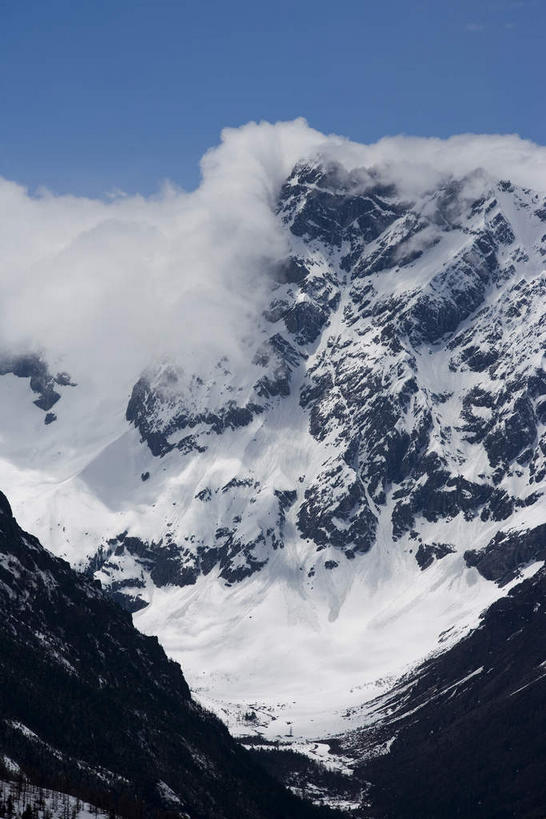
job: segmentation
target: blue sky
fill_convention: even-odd
[[[546,0],[381,0],[289,1],[200,0],[0,0],[0,174],[32,187],[45,185],[57,192],[99,195],[115,189],[153,193],[165,177],[190,190],[199,182],[199,159],[207,148],[217,143],[221,128],[263,118],[273,121],[304,116],[314,128],[367,142],[396,133],[442,136],[464,132],[513,133],[546,144],[546,118],[544,100],[544,57],[546,42]]]

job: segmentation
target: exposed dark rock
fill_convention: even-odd
[[[462,510],[468,518],[473,517],[481,507],[491,499],[494,491],[490,485],[473,483],[459,476],[452,476],[437,455],[433,453],[421,459],[420,466],[424,479],[410,491],[406,489],[399,492],[403,499],[396,503],[392,514],[394,536],[398,537],[413,527],[416,515],[421,514],[426,520],[434,522],[444,517],[454,517]]]
[[[491,465],[496,466],[500,464],[506,465],[516,458],[524,449],[535,442],[536,436],[536,423],[532,405],[526,396],[519,396],[507,410],[501,414],[497,423],[484,439],[484,443]]]
[[[295,503],[297,496],[296,490],[274,490],[274,494],[278,499],[280,508],[284,511],[289,508]]]
[[[124,592],[118,589],[119,590],[113,591],[109,590],[108,595],[114,601],[123,609],[131,614],[135,613],[147,607],[147,604],[140,596]]]
[[[495,581],[501,586],[518,576],[518,570],[530,562],[546,560],[546,524],[542,524],[534,528],[523,531],[498,532],[485,548],[479,551],[469,550],[464,553],[464,557],[468,566],[475,567],[486,579]]]
[[[207,502],[211,500],[212,494],[211,490],[209,487],[205,487],[204,489],[197,493],[195,497],[200,500],[204,502]]]
[[[331,163],[326,167],[315,165],[297,165],[281,191],[279,202],[279,210],[284,221],[290,223],[290,230],[297,236],[303,236],[309,239],[319,239],[329,245],[340,247],[344,240],[353,243],[370,242],[395,220],[401,211],[390,200],[394,193],[393,189],[372,183],[368,173],[366,183],[363,175],[356,171],[349,175],[339,164]],[[341,263],[347,270],[350,266],[352,259],[352,248]]]
[[[283,283],[301,283],[308,274],[308,270],[305,265],[304,261],[295,257],[290,257],[278,267],[276,279]]]
[[[286,396],[290,394],[290,383],[293,370],[301,363],[301,356],[287,340],[281,334],[276,334],[261,346],[253,359],[253,363],[268,369],[267,374],[260,378],[255,385],[256,394],[263,398],[270,398],[276,396]]]
[[[199,444],[197,436],[192,435],[188,435],[184,437],[177,443],[176,448],[179,451],[184,454],[188,454],[194,451],[199,452],[206,452],[206,447]]]
[[[122,605],[132,611],[147,604],[139,597],[138,589],[145,586],[145,578],[149,577],[156,587],[173,585],[182,587],[195,584],[200,573],[206,575],[215,567],[219,567],[219,576],[230,584],[241,580],[260,570],[268,561],[267,551],[284,548],[284,531],[287,510],[296,502],[296,490],[285,489],[281,490],[274,489],[271,493],[271,525],[266,528],[256,528],[253,536],[244,525],[241,514],[234,516],[229,525],[217,527],[212,542],[202,542],[189,533],[177,543],[168,535],[157,542],[143,540],[124,531],[101,546],[87,564],[86,574],[100,578],[108,592],[119,602],[121,594],[128,597]],[[234,477],[224,485],[214,490],[207,486],[196,494],[196,499],[204,503],[212,502],[213,495],[235,493],[239,490],[247,490],[252,503],[252,494],[261,492],[261,484],[251,477]],[[131,568],[120,569],[125,565]]]
[[[45,423],[48,424],[57,418],[55,414],[49,412],[61,397],[55,386],[76,386],[67,373],[58,373],[55,377],[50,373],[47,363],[37,354],[22,354],[24,355],[5,356],[0,359],[0,375],[11,373],[20,378],[29,378],[31,390],[39,396],[33,403],[47,413]]]
[[[490,234],[485,233],[475,241],[471,250],[465,253],[449,268],[438,274],[425,291],[414,302],[401,320],[403,331],[408,334],[415,345],[423,340],[433,344],[445,335],[456,330],[460,323],[479,307],[483,301],[488,288],[493,283],[498,267],[495,242]]]
[[[305,491],[305,498],[298,512],[298,526],[303,537],[309,538],[320,546],[332,545],[343,550],[350,548],[354,552],[366,553],[374,543],[377,522],[376,517],[370,509],[361,483],[355,473],[352,475],[339,463],[329,471],[322,474],[314,485]]]
[[[284,320],[287,330],[293,334],[298,342],[303,344],[313,342],[318,336],[323,326],[327,320],[327,316],[321,308],[313,302],[309,301],[299,301],[284,315]]]
[[[221,488],[221,492],[224,493],[232,489],[240,487],[251,487],[255,485],[255,481],[251,478],[240,478],[234,477],[227,483]]]
[[[266,309],[262,312],[267,321],[274,323],[280,320],[291,307],[290,303],[287,299],[281,298],[273,298]]]
[[[147,377],[142,376],[133,388],[126,412],[126,419],[139,430],[142,441],[146,441],[153,455],[163,456],[175,448],[175,444],[169,441],[170,437],[188,428],[192,429],[201,425],[208,431],[219,435],[227,429],[234,429],[248,425],[256,415],[263,411],[263,407],[253,402],[241,407],[233,400],[229,400],[215,412],[205,411],[194,413],[185,408],[183,402],[184,395],[179,396],[180,404],[178,411],[173,412],[168,422],[163,420],[161,411],[164,405],[171,406],[173,401],[172,390],[177,378],[177,373],[171,370],[163,374],[163,384],[153,387]],[[194,450],[203,452],[204,448],[195,435],[187,435],[176,445],[185,455]]]
[[[439,543],[425,544],[421,543],[415,555],[416,560],[421,570],[424,570],[433,564],[435,559],[440,559],[455,551],[451,545]]]
[[[111,578],[108,583],[108,589],[113,594],[122,593],[128,588],[130,597],[134,588],[144,585],[143,576],[146,572],[156,586],[177,585],[182,587],[195,584],[199,572],[194,560],[190,562],[179,545],[169,539],[162,539],[157,542],[149,542],[134,536],[129,536],[127,532],[123,532],[109,540],[105,546],[101,546],[88,564],[86,571],[89,577],[100,571],[102,577]],[[119,563],[127,554],[140,568],[140,575],[128,577],[126,573],[119,580]]]

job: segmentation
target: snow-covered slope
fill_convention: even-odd
[[[171,349],[167,358],[143,360],[136,376],[131,368],[99,386],[71,365],[69,376],[51,360],[7,357],[0,382],[1,480],[9,488],[20,520],[80,569],[92,573],[135,613],[135,622],[145,633],[157,634],[168,653],[182,662],[192,688],[239,732],[314,737],[341,730],[360,703],[387,689],[397,675],[430,652],[451,645],[477,623],[481,611],[544,561],[546,377],[544,369],[546,216],[544,189],[528,189],[515,161],[516,180],[500,177],[486,149],[468,140],[459,159],[456,147],[420,146],[397,144],[397,162],[370,163],[373,151],[332,139],[320,142],[313,131],[307,143],[275,163],[271,146],[264,148],[268,185],[264,185],[275,252],[254,258],[255,294],[250,295],[240,345],[210,358]]]

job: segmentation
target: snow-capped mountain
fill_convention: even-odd
[[[1,476],[23,523],[79,569],[96,578],[130,611],[142,632],[158,635],[168,654],[181,660],[192,689],[239,733],[314,738],[360,726],[366,716],[361,704],[390,689],[397,676],[432,652],[450,647],[477,625],[482,611],[542,565],[545,546],[546,417],[545,324],[546,184],[528,185],[517,159],[503,160],[477,137],[449,144],[398,142],[386,154],[310,132],[275,131],[256,125],[232,153],[209,158],[199,206],[213,190],[215,206],[229,219],[231,200],[217,196],[220,178],[233,193],[233,222],[214,262],[244,269],[248,296],[237,344],[207,356],[182,347],[116,371],[116,378],[92,381],[77,359],[37,353],[12,351],[5,357],[0,382]],[[261,169],[255,198],[245,197],[245,231],[240,235],[240,161],[246,152]],[[218,313],[200,316],[199,340],[215,336]],[[159,261],[143,253],[144,268],[152,278]]]

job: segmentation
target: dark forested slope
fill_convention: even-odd
[[[300,817],[320,815],[276,784],[230,736],[222,724],[193,701],[179,665],[168,659],[155,638],[142,636],[133,626],[129,615],[105,597],[98,585],[75,573],[68,564],[47,552],[36,539],[22,531],[13,517],[7,499],[0,493],[0,756],[13,769],[18,765],[34,782],[60,787],[131,816],[189,815],[193,819],[240,817]]]

